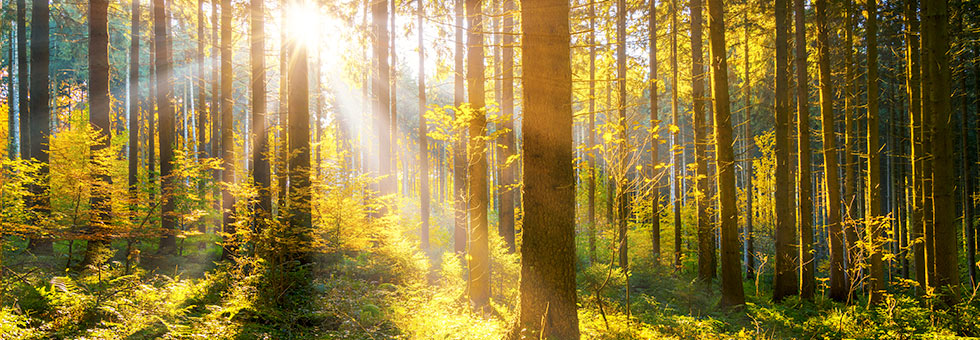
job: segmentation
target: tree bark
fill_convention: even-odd
[[[177,182],[172,174],[173,168],[173,150],[175,146],[175,117],[173,103],[173,80],[171,47],[166,26],[168,18],[166,11],[164,0],[154,0],[154,25],[156,53],[155,57],[157,101],[159,117],[160,171],[161,185],[161,216],[163,232],[158,249],[160,254],[167,255],[176,252],[176,217],[174,213],[176,206],[176,200],[171,196]]]
[[[628,156],[629,146],[628,118],[626,111],[626,80],[627,76],[626,65],[626,32],[625,23],[627,10],[625,0],[618,0],[617,11],[617,71],[618,99],[619,127],[622,141],[619,147],[619,176],[616,188],[616,198],[618,213],[618,246],[619,266],[627,271],[628,265],[628,223],[630,216],[629,210],[630,202],[629,160]]]
[[[514,252],[516,248],[515,235],[515,205],[518,189],[516,181],[517,169],[516,162],[509,165],[505,164],[510,158],[517,154],[517,147],[515,142],[514,109],[514,12],[516,11],[515,0],[503,0],[503,6],[501,64],[502,68],[501,81],[502,92],[501,113],[503,117],[503,123],[501,127],[504,131],[499,144],[501,169],[501,188],[499,210],[499,230],[506,243],[509,252]],[[593,217],[594,221],[594,197],[593,199]]]
[[[798,166],[799,205],[799,223],[800,243],[799,252],[800,276],[800,294],[803,298],[812,300],[816,286],[814,274],[813,233],[812,219],[813,215],[813,200],[811,194],[812,179],[811,174],[811,167],[809,97],[809,86],[806,44],[805,9],[803,0],[793,0],[795,14],[797,97]]]
[[[139,139],[140,134],[141,116],[140,76],[139,72],[140,68],[140,34],[141,12],[139,0],[133,0],[131,11],[131,32],[130,36],[131,40],[129,74],[129,86],[128,90],[130,114],[128,124],[129,129],[128,144],[128,184],[131,208],[135,210],[138,200],[138,187]]]
[[[722,0],[708,0],[708,15],[710,59],[712,71],[711,89],[713,96],[713,104],[716,162],[718,173],[718,179],[721,238],[721,283],[722,297],[719,304],[724,307],[744,304],[744,293],[742,285],[738,232],[738,219],[737,194],[735,186],[735,160],[733,146],[733,131],[731,121],[727,57],[727,49],[725,40],[724,5]]]
[[[574,184],[571,91],[570,37],[568,16],[570,4],[562,0],[543,0],[523,3],[522,25],[524,29],[522,63],[525,68],[540,71],[526,74],[524,81],[524,107],[527,113],[522,121],[524,143],[525,199],[526,218],[522,235],[522,256],[520,290],[520,315],[517,330],[526,336],[560,339],[578,339],[580,335],[576,304],[574,224],[575,189]]]
[[[454,252],[461,256],[466,253],[467,245],[467,203],[466,172],[467,171],[465,129],[460,128],[453,148],[454,216]],[[454,119],[459,120],[461,116],[460,107],[465,102],[464,63],[465,43],[463,31],[464,7],[464,0],[455,0],[455,26],[454,85]]]
[[[16,21],[17,29],[16,50],[17,48],[18,105],[20,157],[25,160],[31,158],[31,145],[30,120],[29,85],[27,45],[26,14],[26,0],[17,0]]]
[[[695,175],[698,233],[698,279],[703,283],[710,283],[715,274],[714,262],[713,258],[715,251],[713,226],[710,219],[709,207],[711,199],[709,185],[711,180],[708,174],[708,163],[706,151],[708,141],[704,107],[704,83],[705,74],[703,57],[702,28],[703,15],[702,0],[690,0],[691,22],[692,90],[692,100],[695,147],[696,170]]]
[[[83,268],[90,265],[100,265],[103,260],[101,254],[109,241],[108,228],[111,208],[108,189],[111,184],[111,179],[102,167],[97,158],[104,149],[109,147],[110,137],[109,63],[108,56],[108,0],[91,0],[89,5],[89,120],[91,127],[97,134],[97,139],[91,147],[90,164],[97,174],[92,186],[90,203],[93,210],[87,233],[88,240],[83,260],[80,264]]]
[[[798,240],[796,236],[795,191],[795,186],[790,175],[790,131],[791,122],[789,110],[788,54],[789,50],[787,41],[789,28],[788,19],[789,0],[775,0],[775,7],[775,125],[775,151],[776,159],[775,176],[776,180],[775,199],[776,220],[775,233],[775,273],[773,285],[773,299],[777,301],[798,293],[798,252],[794,247]]]
[[[220,43],[221,63],[220,71],[221,85],[221,145],[223,162],[222,181],[226,184],[222,191],[222,229],[225,237],[223,246],[222,259],[229,260],[237,251],[234,238],[236,232],[233,213],[235,200],[228,185],[232,185],[235,180],[234,165],[234,134],[233,109],[234,101],[232,97],[233,77],[232,69],[231,24],[233,11],[230,0],[221,0],[221,39]]]
[[[657,0],[650,0],[648,13],[649,27],[649,49],[650,71],[650,122],[651,134],[650,138],[651,148],[651,157],[650,172],[653,185],[651,191],[652,206],[651,217],[651,235],[653,263],[659,264],[661,249],[661,224],[660,207],[662,199],[661,194],[663,172],[657,169],[660,160],[659,149],[660,140],[659,129],[660,122],[659,111],[659,83],[657,53],[657,35],[658,31],[657,20]],[[594,35],[590,45],[592,45],[592,67],[594,73]],[[591,132],[590,138],[594,138],[594,132]],[[594,96],[594,91],[590,93],[590,98]],[[591,28],[594,32],[594,21]]]
[[[428,134],[427,123],[425,117],[426,108],[425,57],[425,50],[423,30],[424,26],[423,18],[424,10],[424,1],[418,1],[417,17],[418,33],[419,65],[418,91],[419,119],[419,144],[418,149],[420,165],[419,173],[421,194],[420,192],[421,227],[420,232],[421,248],[424,252],[429,250],[430,197],[429,172]]]
[[[376,174],[379,178],[379,195],[384,196],[393,193],[397,190],[394,186],[392,166],[392,138],[390,122],[391,114],[390,92],[389,41],[387,25],[388,18],[389,0],[374,0],[372,4],[372,21],[374,33],[374,58],[377,64],[376,74],[372,88],[375,102],[374,119],[378,150],[378,165]]]
[[[466,0],[466,13],[468,22],[467,79],[469,103],[474,115],[469,122],[467,150],[468,172],[468,190],[470,235],[468,256],[469,278],[468,286],[470,299],[475,309],[487,312],[490,292],[489,280],[490,276],[488,218],[487,160],[485,135],[486,123],[484,89],[483,16],[481,12],[482,0]]]
[[[681,259],[682,254],[681,241],[682,224],[681,215],[681,197],[684,193],[680,189],[680,181],[682,181],[681,155],[683,152],[683,145],[680,141],[680,122],[678,108],[678,87],[679,81],[677,59],[677,33],[678,29],[677,10],[678,12],[677,0],[671,0],[671,71],[672,75],[671,94],[671,111],[673,128],[671,128],[672,173],[674,231],[674,263],[675,271],[680,269],[682,264]]]
[[[251,0],[251,25],[250,54],[252,110],[251,117],[253,140],[252,158],[253,166],[253,178],[259,194],[258,205],[254,216],[256,229],[264,227],[264,219],[269,218],[272,209],[271,190],[271,167],[267,155],[270,153],[268,131],[265,56],[265,17],[263,0]]]

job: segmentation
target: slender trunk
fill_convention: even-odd
[[[845,171],[844,198],[844,221],[846,246],[848,258],[847,273],[852,286],[860,282],[860,250],[857,244],[858,240],[856,228],[856,221],[858,217],[858,198],[856,193],[859,180],[858,166],[854,154],[856,140],[854,104],[854,96],[855,92],[854,83],[856,79],[853,60],[853,4],[848,0],[845,4],[844,17],[845,34],[844,41],[844,60],[845,74],[843,94],[844,102],[845,135],[844,156]],[[849,294],[853,293],[853,289],[849,288]]]
[[[867,211],[866,241],[871,247],[870,271],[869,280],[870,290],[869,298],[872,304],[876,304],[881,301],[885,288],[885,283],[883,260],[884,249],[882,240],[881,205],[880,164],[880,156],[882,147],[879,139],[878,84],[878,75],[877,66],[878,62],[877,41],[877,0],[868,0],[866,4],[866,13],[867,17],[865,25],[867,46],[867,89],[868,103],[867,126],[868,179],[867,188],[868,196]]]
[[[691,22],[692,90],[692,98],[696,168],[695,177],[697,209],[698,261],[698,279],[703,283],[710,283],[715,274],[715,269],[713,265],[714,248],[714,233],[708,210],[710,205],[709,184],[712,180],[707,176],[708,170],[708,163],[706,151],[708,141],[705,118],[704,105],[704,86],[703,82],[706,75],[704,68],[702,42],[702,0],[690,0]]]
[[[788,30],[789,0],[775,0],[775,7],[775,109],[775,153],[776,157],[775,176],[776,180],[775,201],[776,218],[775,235],[775,273],[773,285],[773,299],[780,302],[784,297],[798,294],[798,254],[794,246],[798,241],[796,235],[795,196],[795,186],[791,178],[790,150],[791,144],[790,137],[791,123],[789,101],[789,79],[788,74],[789,66]]]
[[[651,235],[653,260],[654,264],[659,264],[661,249],[661,190],[662,185],[661,180],[664,173],[656,169],[660,161],[659,148],[660,141],[659,128],[660,121],[659,112],[659,82],[657,56],[657,0],[650,0],[648,13],[649,27],[650,32],[649,37],[650,85],[650,122],[652,134],[650,138],[651,151],[651,159],[650,172],[653,182],[651,190],[652,207],[651,218]],[[594,73],[594,34],[590,42],[591,50],[592,70],[590,74]],[[594,20],[590,20],[591,26],[594,32]],[[594,96],[594,90],[590,90],[590,98]],[[590,131],[590,138],[594,138],[594,131]],[[589,8],[594,12],[594,6]],[[595,146],[590,141],[590,147]],[[590,184],[594,187],[594,183]]]
[[[30,110],[28,86],[29,86],[27,44],[26,15],[26,0],[17,0],[16,21],[17,28],[16,49],[17,49],[18,105],[19,130],[20,134],[19,138],[20,154],[21,159],[30,159],[31,155]]]
[[[744,304],[744,295],[741,276],[737,226],[738,222],[737,194],[735,184],[735,160],[733,146],[734,140],[731,120],[727,57],[727,49],[725,39],[724,6],[722,0],[708,0],[709,47],[712,73],[711,89],[713,98],[713,104],[716,162],[718,174],[719,216],[721,235],[721,284],[722,296],[720,306],[732,306]]]
[[[671,53],[670,51],[672,80],[671,89],[671,109],[672,121],[675,128],[671,129],[672,138],[671,142],[672,158],[672,175],[674,234],[674,262],[675,270],[680,270],[681,266],[681,257],[682,253],[681,244],[681,234],[682,230],[681,215],[681,203],[683,194],[680,190],[680,183],[683,169],[681,167],[681,155],[683,151],[682,143],[680,141],[680,122],[678,108],[678,89],[679,81],[677,59],[677,32],[678,28],[677,11],[678,11],[677,0],[671,0]]]
[[[139,0],[133,0],[131,12],[131,43],[130,52],[129,85],[128,92],[130,117],[129,115],[128,164],[128,183],[131,205],[134,210],[136,207],[138,196],[138,187],[139,137],[139,129],[141,122],[140,115],[141,117],[140,106],[141,101],[140,92],[140,56],[139,52],[140,46],[140,34],[141,12]]]
[[[626,111],[626,57],[625,53],[626,47],[626,31],[625,27],[626,11],[625,0],[618,0],[617,11],[617,72],[618,98],[619,128],[622,134],[619,149],[619,175],[616,193],[616,200],[618,204],[618,246],[619,266],[625,270],[628,268],[628,227],[630,198],[629,163],[628,154],[629,146],[628,119]]]
[[[838,158],[838,151],[836,143],[836,125],[834,107],[834,91],[832,87],[833,82],[831,76],[828,34],[827,19],[827,0],[816,0],[816,15],[819,79],[819,88],[821,119],[821,128],[823,145],[824,173],[828,219],[827,225],[829,236],[830,270],[830,298],[836,301],[846,301],[849,284],[845,272],[841,208],[841,200]]]
[[[232,68],[231,24],[233,11],[230,0],[221,0],[221,40],[220,45],[221,61],[220,74],[221,82],[220,86],[221,106],[221,145],[223,162],[222,181],[226,184],[222,191],[222,230],[225,235],[222,254],[222,259],[229,260],[237,250],[234,239],[235,229],[233,217],[235,198],[232,194],[229,185],[233,184],[235,180],[234,148],[233,111],[234,100],[232,96],[233,77]]]
[[[395,42],[397,29],[395,25],[396,19],[396,10],[397,0],[390,0],[390,7],[389,26],[387,35],[389,38],[390,70],[388,82],[390,98],[381,105],[388,105],[390,109],[389,116],[386,120],[388,125],[389,141],[389,157],[386,157],[390,163],[389,169],[386,173],[388,176],[382,179],[382,185],[389,188],[388,193],[398,193],[401,186],[398,185],[398,157],[399,153],[398,146],[397,101],[397,63]],[[405,196],[409,193],[401,193]]]
[[[812,300],[816,286],[814,274],[815,263],[813,249],[813,199],[811,195],[811,168],[809,97],[809,87],[806,42],[805,9],[803,0],[793,0],[795,13],[797,96],[798,170],[798,182],[800,203],[799,208],[799,220],[800,244],[799,251],[800,275],[800,293],[801,297]]]
[[[161,213],[162,226],[164,234],[160,240],[159,253],[166,255],[173,254],[176,250],[177,216],[173,215],[176,207],[176,200],[171,196],[176,186],[176,178],[172,176],[175,141],[175,119],[173,103],[173,80],[171,48],[166,25],[168,18],[163,0],[154,0],[154,25],[156,52],[155,60],[156,70],[157,103],[160,121],[159,132],[160,155],[161,201],[162,208]]]
[[[456,254],[461,256],[466,253],[468,237],[467,232],[467,197],[466,178],[467,164],[465,147],[466,143],[465,136],[467,130],[460,128],[456,137],[453,150],[454,213],[455,217],[454,230],[454,250]],[[455,36],[454,75],[454,119],[460,119],[460,107],[465,102],[464,63],[463,64],[465,50],[463,29],[464,9],[464,0],[455,0],[455,25],[456,29]]]
[[[750,26],[748,18],[748,9],[743,16],[743,26],[745,39],[744,44],[744,48],[743,65],[745,73],[745,80],[743,100],[743,142],[745,145],[745,155],[744,176],[746,197],[745,226],[745,236],[746,279],[755,279],[755,257],[753,223],[753,199],[754,195],[753,182],[753,163],[751,155],[752,146],[755,144],[751,134],[751,92],[752,88],[751,83],[749,61],[750,57],[749,30]]]
[[[506,164],[517,152],[517,147],[515,142],[514,111],[514,30],[515,0],[504,0],[503,5],[502,35],[501,62],[502,72],[500,81],[502,94],[501,111],[504,120],[501,127],[504,131],[500,145],[501,182],[501,188],[499,210],[500,221],[499,226],[500,232],[508,247],[508,252],[514,252],[516,248],[515,235],[515,203],[518,190],[516,180],[516,163]],[[594,196],[592,202],[594,221]]]
[[[111,209],[108,189],[111,184],[111,179],[99,158],[104,149],[109,148],[110,138],[109,62],[108,53],[108,0],[91,0],[89,7],[89,118],[92,129],[96,131],[97,139],[91,147],[90,163],[96,174],[96,180],[91,189],[90,203],[93,211],[87,232],[89,237],[81,266],[100,265],[104,260],[103,252],[109,241],[108,229]]]
[[[422,251],[428,251],[429,247],[430,194],[429,177],[429,169],[428,134],[427,123],[425,118],[426,106],[425,59],[425,50],[423,30],[424,26],[423,18],[424,10],[424,1],[418,1],[417,17],[418,33],[419,63],[418,93],[419,97],[419,144],[418,149],[420,165],[419,177],[420,177],[421,200],[420,204],[421,216],[421,228],[420,232],[421,244]]]

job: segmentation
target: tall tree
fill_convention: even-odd
[[[139,75],[140,65],[140,47],[141,17],[140,0],[132,0],[130,37],[131,41],[130,51],[129,86],[128,91],[130,116],[129,114],[128,159],[128,186],[130,195],[130,199],[134,208],[138,197],[138,190],[137,186],[138,182],[139,144],[141,117],[140,74]]]
[[[778,301],[788,296],[797,294],[799,289],[797,275],[797,253],[793,246],[797,243],[796,232],[796,219],[794,206],[795,198],[795,185],[790,177],[790,136],[791,124],[789,103],[788,60],[789,0],[775,0],[775,125],[775,150],[776,158],[775,179],[776,183],[775,194],[775,210],[776,216],[775,237],[775,273],[773,285],[773,298]]]
[[[881,301],[885,283],[883,260],[882,223],[879,217],[881,213],[881,208],[880,163],[880,156],[882,148],[879,138],[878,107],[878,75],[877,66],[878,62],[877,41],[877,0],[866,0],[865,5],[866,21],[865,26],[867,49],[867,106],[868,110],[867,119],[868,185],[867,187],[868,198],[866,218],[868,222],[866,232],[867,241],[871,248],[870,269],[869,283],[870,287],[869,296],[871,302],[876,304]]]
[[[390,5],[389,26],[388,30],[390,63],[389,79],[387,83],[389,87],[389,100],[386,105],[389,105],[389,116],[387,119],[389,138],[389,144],[390,152],[387,158],[390,163],[389,167],[388,176],[382,178],[382,185],[391,189],[386,193],[398,193],[400,187],[397,180],[398,176],[398,135],[397,112],[397,78],[396,35],[396,18],[397,0],[391,0]]]
[[[488,218],[487,160],[485,135],[486,129],[484,63],[482,0],[466,0],[466,12],[468,24],[467,39],[469,45],[467,49],[467,79],[469,103],[472,111],[468,128],[469,136],[467,145],[469,221],[470,227],[470,236],[468,252],[469,282],[468,288],[471,302],[477,310],[485,310],[488,306],[490,291],[489,281],[490,277]]]
[[[755,252],[754,243],[753,220],[754,213],[753,210],[753,182],[752,177],[753,169],[751,157],[746,157],[744,168],[744,179],[746,196],[745,223],[744,238],[746,279],[754,279],[755,275]],[[750,154],[754,142],[751,136],[750,120],[752,107],[751,100],[751,73],[749,61],[750,57],[750,45],[749,41],[750,35],[750,24],[748,19],[749,7],[747,6],[743,16],[744,43],[743,62],[745,77],[743,100],[744,100],[742,126],[744,150],[747,156]]]
[[[713,226],[708,211],[710,204],[709,184],[711,180],[708,175],[708,164],[706,150],[708,144],[704,107],[704,79],[706,75],[704,68],[703,55],[702,26],[703,20],[702,0],[690,0],[691,22],[692,89],[692,99],[696,165],[697,165],[695,178],[697,190],[696,196],[698,227],[698,279],[704,283],[709,283],[715,275],[714,260],[715,246]]]
[[[857,200],[857,188],[859,180],[858,166],[854,156],[857,140],[854,104],[855,90],[854,82],[856,82],[853,59],[853,1],[845,1],[844,6],[844,75],[845,79],[843,88],[845,137],[844,154],[844,172],[845,176],[844,193],[845,219],[844,223],[846,246],[848,258],[848,274],[851,282],[858,282],[860,257],[856,228],[856,221],[858,217]]]
[[[197,68],[197,75],[195,80],[195,84],[197,88],[196,121],[197,125],[195,129],[197,146],[197,157],[199,160],[209,155],[206,152],[206,133],[208,118],[208,113],[206,101],[206,89],[205,70],[206,57],[204,52],[205,48],[205,43],[204,0],[198,0],[197,11],[197,37],[198,39],[196,64]],[[203,195],[203,180],[199,185],[199,193]],[[203,232],[206,225],[201,222],[200,227]]]
[[[259,193],[258,207],[255,218],[258,226],[262,227],[261,220],[268,217],[272,210],[271,191],[271,166],[267,157],[270,151],[268,133],[265,57],[265,25],[264,0],[251,0],[251,28],[250,51],[252,111],[251,124],[252,124],[253,142],[252,156],[254,181]]]
[[[379,193],[383,196],[395,192],[393,177],[391,154],[392,149],[391,128],[389,122],[391,118],[390,90],[389,41],[387,24],[388,18],[388,0],[374,0],[371,6],[374,40],[373,51],[377,69],[372,88],[375,102],[374,123],[378,149],[378,159]]]
[[[504,119],[501,127],[504,131],[498,144],[500,152],[498,156],[501,164],[501,171],[500,183],[502,190],[500,194],[499,217],[499,230],[507,245],[510,252],[514,252],[516,248],[515,241],[515,205],[518,191],[516,187],[517,165],[507,163],[517,152],[515,140],[514,115],[514,25],[515,0],[503,0],[503,6],[501,64],[502,69],[501,80],[502,93],[501,102],[501,113]]]
[[[733,146],[733,132],[731,120],[728,76],[727,51],[725,39],[724,6],[722,0],[707,0],[710,56],[712,72],[711,88],[713,97],[713,106],[716,161],[718,171],[719,217],[721,233],[721,277],[722,295],[720,306],[734,306],[744,304],[744,294],[741,278],[738,229],[738,212],[735,182],[735,160]]]
[[[26,0],[17,0],[16,19],[17,34],[16,43],[17,56],[18,98],[19,142],[21,159],[30,159],[31,155],[30,130],[30,110],[28,86],[29,85],[28,74],[27,40],[26,19]]]
[[[33,0],[31,24],[30,69],[30,144],[30,157],[42,164],[39,175],[43,180],[49,172],[49,165],[50,109],[49,105],[50,95],[49,91],[50,55],[49,24],[50,13],[48,0]],[[37,215],[44,216],[50,212],[50,197],[44,188],[47,183],[40,183],[32,187],[31,207]],[[36,254],[47,255],[53,254],[53,241],[47,236],[42,233],[31,239],[29,246],[30,251]]]
[[[589,173],[587,181],[588,199],[587,216],[588,214],[588,241],[589,257],[590,263],[595,263],[597,259],[596,254],[596,178],[598,175],[596,170],[599,161],[599,157],[596,153],[596,144],[595,139],[596,135],[595,86],[596,63],[595,18],[595,2],[590,0],[588,9],[589,33],[588,32],[589,55],[589,89],[588,108],[589,112],[588,125],[588,138],[587,142],[589,163],[588,167]]]
[[[522,63],[525,68],[540,71],[524,74],[524,107],[527,113],[522,121],[525,181],[524,192],[526,215],[522,231],[519,329],[525,329],[524,335],[545,339],[579,339],[579,332],[576,300],[574,226],[575,186],[573,158],[570,34],[568,17],[569,3],[563,0],[543,0],[522,3],[523,46]]]
[[[661,202],[662,174],[658,169],[660,157],[659,150],[660,139],[659,130],[660,119],[659,114],[659,83],[657,53],[658,28],[657,23],[657,0],[650,0],[648,12],[649,28],[650,96],[650,112],[651,136],[650,140],[651,150],[651,163],[650,168],[653,184],[651,191],[652,202],[651,221],[651,229],[652,253],[655,264],[659,264],[659,259],[661,252],[661,233],[660,226],[661,222],[660,209]],[[594,70],[594,46],[592,48],[593,68]],[[594,96],[594,92],[590,92],[590,98]],[[593,134],[590,138],[594,138],[594,132],[589,132]],[[594,32],[594,23],[592,28]],[[590,45],[594,45],[593,41]]]
[[[933,188],[933,200],[935,257],[931,260],[935,261],[936,285],[944,295],[944,300],[949,307],[958,300],[960,279],[958,269],[958,250],[955,223],[956,217],[952,126],[950,105],[951,83],[951,71],[948,53],[950,49],[948,26],[949,13],[946,1],[934,0],[922,0],[922,52],[926,71],[923,78],[923,89],[929,101],[923,103],[923,116],[932,116]]]
[[[799,251],[800,277],[800,294],[803,298],[812,299],[815,291],[814,261],[813,246],[813,229],[812,225],[813,211],[813,201],[811,193],[812,183],[810,169],[811,165],[809,105],[809,87],[806,43],[805,8],[803,0],[793,0],[795,16],[795,35],[797,90],[798,177],[799,197],[799,216],[798,220],[800,236]]]
[[[154,0],[154,41],[156,52],[155,59],[157,102],[159,122],[160,167],[162,211],[161,209],[161,217],[164,234],[160,239],[159,250],[160,254],[171,254],[176,251],[176,236],[177,216],[175,216],[176,200],[171,196],[177,184],[176,178],[172,176],[175,144],[175,117],[173,103],[173,79],[171,49],[171,42],[168,38],[167,25],[168,19],[164,0]],[[151,119],[150,124],[154,124]],[[150,138],[154,138],[151,133]]]
[[[459,255],[466,253],[467,239],[467,200],[466,175],[467,167],[466,152],[465,129],[460,128],[453,149],[453,162],[454,230],[454,252]],[[454,119],[458,120],[462,117],[460,108],[465,101],[464,63],[465,43],[463,31],[464,7],[464,0],[455,0],[455,29],[454,78]]]
[[[420,235],[421,241],[421,247],[424,251],[429,249],[430,196],[429,175],[428,131],[425,116],[426,109],[425,56],[424,36],[423,32],[424,24],[423,20],[424,8],[424,1],[418,0],[417,17],[418,32],[419,64],[418,93],[419,97],[418,101],[419,109],[419,159],[420,163],[419,167],[420,187],[421,191],[420,195],[421,225]]]
[[[222,259],[230,259],[236,250],[233,245],[233,236],[236,232],[233,219],[233,213],[235,200],[230,185],[235,181],[234,166],[234,134],[233,109],[234,101],[232,97],[233,75],[232,67],[231,24],[233,12],[230,0],[221,0],[220,59],[220,76],[221,144],[223,164],[221,179],[225,184],[222,191],[222,230],[225,236],[222,255]]]
[[[672,177],[674,233],[674,262],[675,270],[679,270],[681,266],[681,257],[682,253],[681,244],[682,221],[681,218],[681,197],[683,194],[680,189],[680,183],[683,170],[681,166],[681,155],[683,152],[682,142],[680,142],[680,123],[678,109],[678,87],[679,83],[677,59],[677,35],[678,27],[677,13],[678,11],[677,0],[671,0],[671,6],[670,10],[671,20],[670,59],[672,76],[671,93],[671,105],[672,125],[670,129],[672,136],[671,142],[672,164]]]
[[[819,88],[823,150],[827,211],[829,220],[827,224],[829,238],[830,268],[830,298],[837,301],[846,301],[849,287],[845,272],[841,208],[841,199],[839,173],[835,113],[833,104],[834,94],[832,83],[830,64],[828,29],[827,22],[827,0],[815,0],[816,15],[819,80]]]
[[[102,253],[108,242],[108,225],[111,221],[109,217],[111,207],[109,198],[108,187],[111,183],[111,179],[101,167],[99,159],[102,150],[109,147],[110,139],[110,131],[109,72],[108,45],[109,38],[108,29],[108,0],[91,0],[89,5],[89,120],[92,128],[96,133],[97,139],[91,147],[90,163],[97,174],[95,183],[91,191],[91,205],[93,209],[88,230],[88,241],[81,266],[98,265],[103,259]]]
[[[627,9],[625,0],[618,0],[617,7],[617,43],[616,50],[618,97],[619,128],[622,140],[619,146],[619,169],[620,173],[616,187],[616,197],[618,213],[618,246],[619,266],[626,270],[628,266],[628,231],[630,187],[628,157],[629,146],[628,119],[626,109],[626,81],[627,77],[626,60],[626,15]]]
[[[298,247],[290,251],[290,258],[286,260],[298,260],[302,265],[312,262],[310,233],[312,228],[311,185],[311,166],[309,92],[309,72],[307,47],[299,38],[293,37],[287,42],[290,58],[287,71],[288,75],[288,150],[290,157],[288,162],[289,180],[288,190],[289,224],[288,236],[293,239]],[[300,8],[306,8],[303,4],[305,0],[291,0],[290,3]]]

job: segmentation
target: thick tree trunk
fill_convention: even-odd
[[[708,18],[711,67],[714,123],[716,162],[718,173],[718,179],[721,239],[721,285],[722,295],[720,306],[734,306],[744,304],[744,295],[741,276],[738,231],[738,218],[737,195],[735,184],[735,160],[733,146],[734,140],[731,120],[727,57],[727,51],[725,39],[724,6],[722,0],[708,0]]]
[[[826,19],[827,15],[827,0],[816,0],[816,15],[819,79],[819,87],[824,166],[827,203],[830,263],[830,298],[836,301],[843,301],[847,299],[848,283],[845,271],[841,208],[841,200],[836,129],[835,113],[833,104],[834,94],[830,65],[828,30]]]
[[[166,26],[168,18],[163,0],[154,0],[154,25],[156,53],[155,57],[157,101],[159,116],[160,172],[160,177],[162,181],[160,198],[162,207],[161,214],[163,233],[158,248],[160,254],[169,255],[176,251],[176,231],[177,222],[174,213],[176,202],[171,196],[177,180],[172,176],[175,141],[175,119],[173,103],[173,80],[171,47]]]
[[[295,39],[288,42],[290,61],[288,65],[288,150],[290,156],[288,164],[289,182],[289,228],[288,235],[297,246],[289,250],[287,260],[297,260],[302,264],[312,263],[311,234],[312,229],[311,184],[311,153],[309,99],[309,71],[306,45],[299,39]],[[301,4],[304,0],[292,0],[291,3]]]
[[[468,256],[469,276],[468,292],[472,304],[477,310],[487,311],[490,294],[489,277],[490,279],[488,216],[487,160],[485,135],[486,127],[484,88],[483,16],[481,12],[482,0],[466,0],[466,13],[468,22],[467,77],[469,104],[475,114],[470,120],[468,129],[469,135],[467,146],[469,219],[470,227],[470,235]]]
[[[259,193],[258,205],[255,214],[256,228],[264,228],[263,220],[269,217],[272,209],[271,188],[271,167],[267,155],[270,153],[268,127],[265,58],[265,17],[263,0],[252,0],[251,5],[251,24],[250,55],[251,77],[252,115],[251,119],[253,144],[252,155],[254,181]]]
[[[384,196],[393,193],[397,190],[394,186],[392,166],[393,164],[391,150],[392,141],[391,127],[389,122],[391,118],[390,90],[389,41],[387,25],[389,4],[389,0],[372,1],[372,22],[374,34],[374,59],[377,64],[376,75],[373,82],[372,90],[375,102],[374,118],[375,136],[378,148],[378,166],[376,175],[380,177],[379,186],[379,195]]]
[[[922,38],[923,53],[929,62],[923,63],[928,71],[923,79],[923,89],[929,100],[923,103],[923,116],[933,117],[932,134],[934,141],[931,146],[934,158],[933,188],[935,257],[930,258],[935,261],[936,285],[944,295],[943,300],[950,307],[958,301],[960,279],[958,269],[958,249],[955,225],[956,216],[954,191],[955,187],[951,114],[950,110],[951,72],[948,52],[950,48],[948,29],[948,10],[946,1],[932,0],[922,0],[923,31]]]
[[[49,171],[48,141],[50,136],[49,75],[50,48],[49,43],[49,3],[45,0],[33,0],[31,25],[30,82],[30,157],[42,164],[39,175],[43,180]],[[46,192],[47,183],[41,183],[32,186],[30,204],[31,209],[40,216],[46,216],[50,211],[50,198]],[[53,255],[53,244],[51,238],[42,232],[34,235],[29,244],[29,250],[33,253],[41,255]]]
[[[776,157],[775,178],[776,182],[775,197],[776,224],[775,229],[775,273],[773,285],[773,299],[777,301],[798,293],[798,253],[795,247],[798,240],[796,236],[795,185],[791,178],[790,150],[791,146],[790,139],[791,124],[789,102],[789,81],[788,77],[789,63],[788,32],[789,0],[775,0],[775,101],[775,153]]]
[[[91,189],[91,196],[90,203],[93,210],[87,233],[88,240],[83,260],[80,264],[83,268],[90,265],[100,265],[104,258],[102,254],[109,240],[108,229],[111,208],[108,189],[111,184],[111,179],[97,159],[103,150],[109,147],[110,141],[109,61],[108,56],[108,0],[91,0],[89,8],[89,120],[92,128],[97,133],[98,139],[91,147],[90,164],[97,174],[95,184]]]
[[[525,179],[524,186],[527,212],[522,235],[522,256],[520,290],[520,316],[516,331],[527,337],[563,339],[579,339],[579,332],[576,299],[575,271],[574,218],[575,195],[573,161],[570,40],[568,16],[570,4],[562,0],[543,0],[523,3],[522,24],[524,30],[522,64],[525,68],[540,71],[526,74],[524,81],[524,107],[527,113],[522,121]]]

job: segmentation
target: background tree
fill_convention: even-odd
[[[49,141],[51,133],[50,124],[50,94],[48,89],[50,70],[50,57],[49,22],[50,14],[48,0],[34,0],[32,7],[30,57],[30,100],[29,107],[30,157],[42,164],[39,174],[42,182],[33,186],[30,207],[36,215],[35,222],[39,221],[50,212],[50,198],[44,187],[48,184],[46,177],[49,173]],[[41,255],[53,255],[53,243],[51,238],[42,232],[30,240],[29,250],[33,253]]]
[[[483,28],[482,0],[466,0],[467,27],[467,74],[468,96],[470,106],[467,149],[468,198],[470,237],[468,242],[469,294],[471,302],[477,310],[487,310],[490,296],[490,284],[488,215],[488,205],[486,135],[486,115],[485,108]]]
[[[775,175],[776,179],[775,202],[776,221],[775,234],[775,274],[773,284],[773,298],[778,301],[788,296],[797,294],[799,290],[797,275],[798,252],[793,248],[797,241],[796,232],[796,216],[794,207],[795,197],[795,186],[790,177],[790,125],[788,79],[788,34],[789,0],[775,0],[775,7],[775,111],[775,144],[776,164]]]
[[[810,168],[811,164],[810,138],[809,91],[808,69],[806,43],[805,8],[803,0],[793,0],[795,15],[795,32],[797,91],[797,112],[798,158],[799,213],[798,219],[800,236],[799,251],[800,277],[800,296],[812,300],[816,285],[814,276],[813,231],[812,221],[813,215],[813,201],[811,193],[812,180]]]
[[[89,31],[89,121],[97,136],[95,144],[91,146],[91,163],[96,175],[96,184],[91,191],[91,205],[94,211],[91,215],[88,231],[89,238],[81,266],[96,265],[102,261],[102,254],[109,240],[108,227],[111,222],[110,217],[110,200],[107,186],[111,184],[111,178],[105,173],[100,160],[102,150],[109,147],[110,137],[109,65],[108,52],[108,0],[90,0]]]

